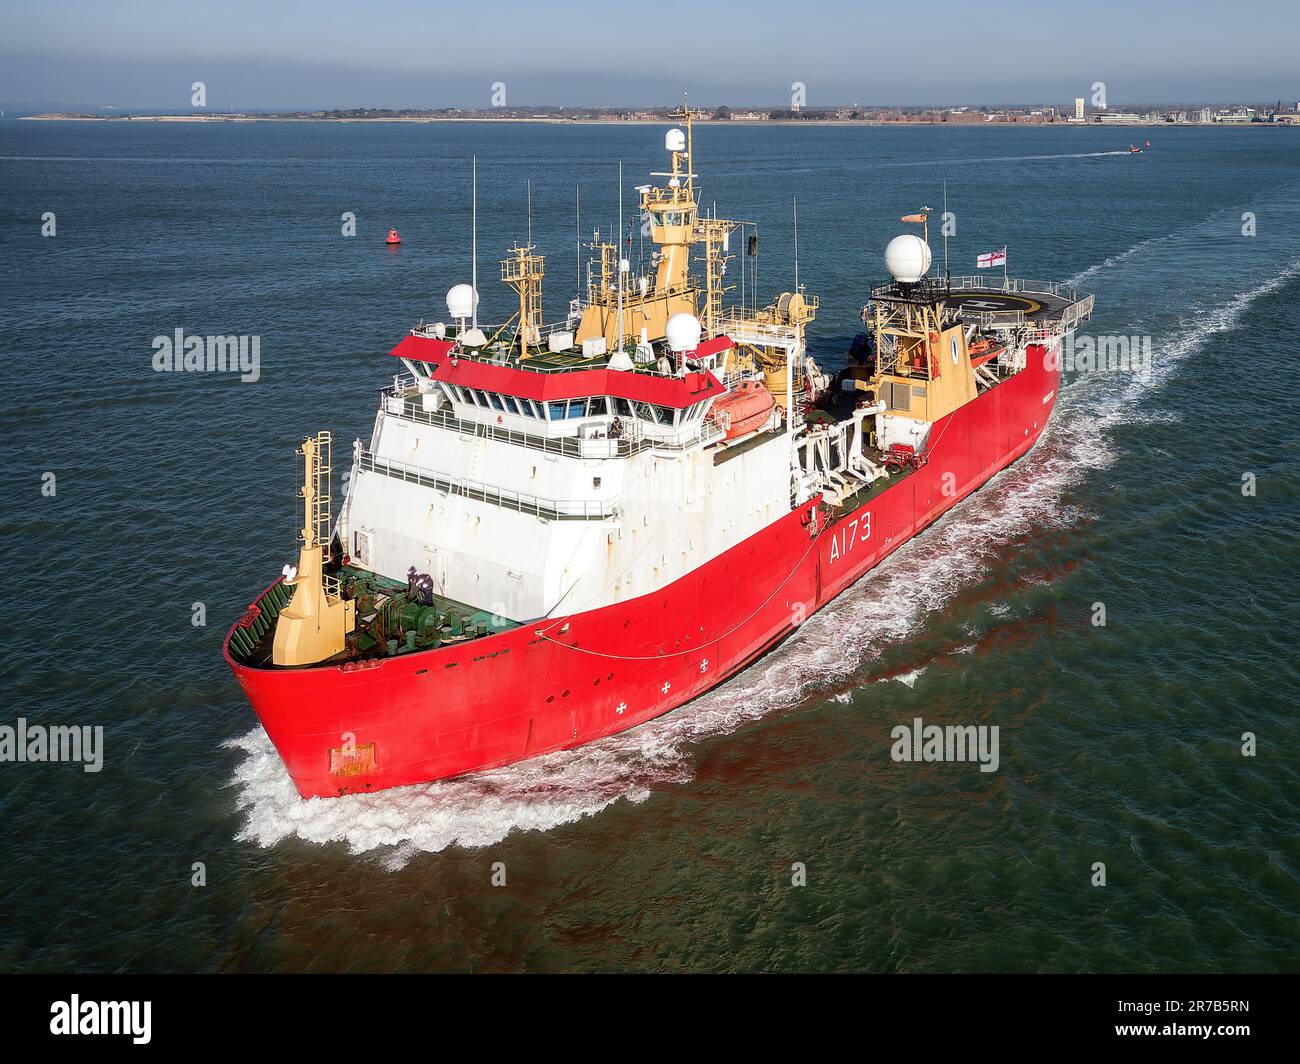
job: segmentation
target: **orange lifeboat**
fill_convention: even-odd
[[[726,439],[732,439],[757,430],[767,421],[775,404],[772,394],[759,381],[743,381],[737,387],[715,400],[710,413],[714,420],[723,430]]]
[[[397,230],[394,228],[390,228],[390,229],[385,242],[388,245],[397,245],[401,243],[400,237]]]

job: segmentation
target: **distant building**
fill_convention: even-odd
[[[1076,120],[1083,120],[1085,115],[1085,102],[1084,98],[1075,98],[1074,105],[1074,116]]]
[[[943,117],[943,121],[948,123],[965,124],[984,124],[987,120],[986,116],[980,112],[962,110],[947,112]]]

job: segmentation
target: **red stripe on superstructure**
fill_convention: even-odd
[[[444,359],[455,346],[453,341],[409,335],[391,350],[390,355],[424,362],[436,362]]]
[[[724,335],[701,342],[694,352],[695,358],[704,358],[720,352],[731,349],[735,346],[733,341],[728,337]]]
[[[689,372],[683,377],[663,377],[627,370],[596,369],[546,373],[462,358],[453,366],[449,355],[455,343],[408,335],[391,351],[392,355],[427,363],[432,379],[463,387],[476,388],[540,402],[608,395],[682,410],[727,390],[711,372]],[[704,357],[735,346],[730,339],[724,336],[702,343],[695,353],[697,357]]]

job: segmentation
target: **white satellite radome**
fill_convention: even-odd
[[[928,272],[932,261],[930,246],[921,238],[912,234],[903,234],[892,239],[885,250],[885,265],[893,277],[901,283],[916,283]]]
[[[684,152],[686,149],[686,138],[684,132],[678,128],[673,128],[666,132],[665,141],[665,147],[668,152]]]
[[[702,331],[700,322],[694,315],[687,312],[680,312],[668,317],[665,327],[665,335],[668,346],[675,353],[694,351],[699,345]]]
[[[477,294],[471,285],[462,283],[453,286],[446,294],[446,304],[451,317],[462,320],[473,316],[478,302]]]

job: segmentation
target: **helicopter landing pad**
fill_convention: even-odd
[[[1066,300],[1045,293],[1015,294],[994,290],[971,289],[950,293],[944,301],[951,307],[969,312],[973,315],[1012,316],[1020,314],[1026,319],[1058,315],[1069,305]]]

